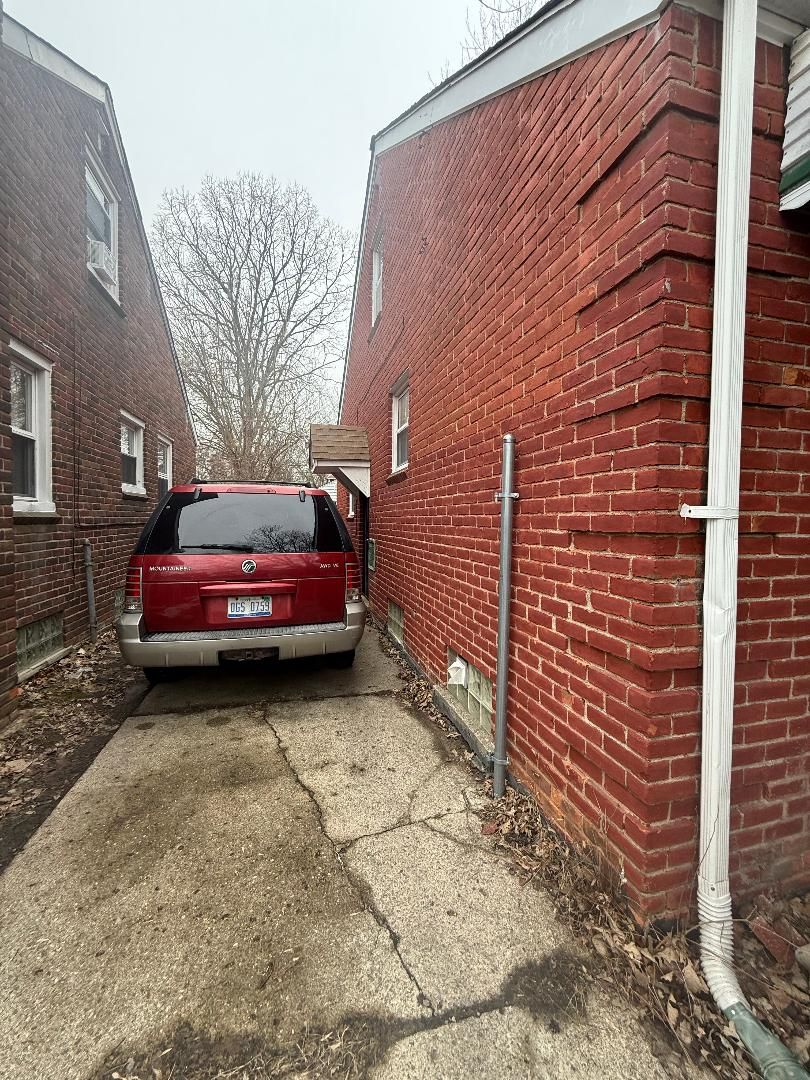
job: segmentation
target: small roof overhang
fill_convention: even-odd
[[[333,475],[355,496],[370,496],[370,455],[366,428],[342,425],[310,425],[310,467],[316,473]]]

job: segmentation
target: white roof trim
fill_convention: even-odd
[[[361,229],[338,417],[342,417],[347,364],[352,341],[360,267],[365,247],[369,207],[376,158],[384,152],[446,120],[470,109],[516,86],[538,77],[656,20],[669,0],[565,0],[528,23],[522,32],[508,38],[501,46],[483,55],[478,63],[468,65],[384,128],[373,138]],[[808,0],[759,0],[756,32],[761,39],[785,46],[805,29],[810,17],[804,23],[797,21]],[[676,0],[684,7],[721,19],[723,10],[722,0]]]
[[[374,139],[375,153],[380,153],[452,116],[467,110],[522,83],[533,79],[640,27],[655,21],[666,0],[627,0],[607,3],[603,0],[568,0],[532,22],[519,34],[510,38],[498,49],[483,56],[478,64],[466,68],[445,83],[426,99],[380,132]]]
[[[94,99],[103,107],[124,174],[128,191],[134,207],[138,230],[146,255],[177,376],[186,407],[187,416],[193,439],[198,442],[188,397],[148,240],[116,117],[111,93],[108,85],[3,11],[0,45],[11,49]]]
[[[480,62],[465,68],[380,132],[374,139],[375,152],[380,153],[448,118],[541,75],[656,20],[669,0],[611,0],[566,0],[527,25],[523,31],[505,41],[502,46],[482,56]],[[757,32],[759,37],[780,45],[789,44],[804,27],[783,13],[795,9],[789,0],[766,0],[759,5]],[[677,0],[682,6],[722,19],[722,0]]]
[[[105,103],[107,87],[105,83],[87,71],[71,59],[4,12],[2,19],[2,45],[8,47],[99,101]]]

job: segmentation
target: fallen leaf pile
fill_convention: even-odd
[[[663,932],[651,926],[640,926],[620,893],[610,888],[585,852],[577,852],[545,821],[534,799],[509,787],[503,798],[491,804],[482,828],[509,857],[522,880],[540,885],[549,893],[558,913],[578,939],[601,958],[604,983],[622,990],[631,1001],[644,1007],[689,1061],[701,1064],[724,1078],[751,1080],[758,1077],[732,1027],[717,1009],[700,970],[698,936],[694,927]],[[807,969],[795,958],[797,946],[810,942],[810,895],[781,901],[761,897],[735,926],[735,959],[738,977],[755,1014],[779,1036],[804,1065],[810,1060],[810,989]],[[401,666],[402,696],[437,722],[452,737],[459,736],[433,704],[433,688],[415,673],[397,649],[383,637],[383,649]],[[491,780],[485,780],[486,791],[491,795]]]
[[[0,867],[5,866],[92,760],[122,720],[116,711],[126,691],[136,681],[137,673],[123,664],[113,631],[102,632],[96,643],[78,649],[18,688],[17,711],[12,723],[0,733]]]

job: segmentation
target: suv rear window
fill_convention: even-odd
[[[205,554],[211,552],[240,552],[256,554],[339,552],[344,550],[342,535],[327,497],[293,494],[215,492],[203,490],[196,492],[173,493],[146,528],[136,549],[137,554]]]

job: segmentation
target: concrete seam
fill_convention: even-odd
[[[404,958],[400,949],[400,938],[383,913],[374,902],[370,887],[366,881],[347,866],[342,857],[342,853],[326,829],[322,809],[314,793],[303,780],[289,758],[278,733],[269,718],[269,706],[264,707],[264,721],[275,737],[279,750],[291,774],[313,804],[317,817],[319,828],[331,847],[335,858],[347,880],[357,895],[364,909],[370,913],[380,928],[386,931],[403,970],[417,991],[417,1003],[428,1008],[433,1016],[437,1013],[433,1004]]]

